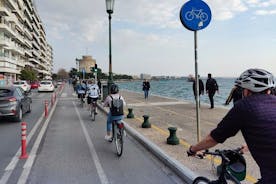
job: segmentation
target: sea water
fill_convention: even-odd
[[[151,80],[150,83],[151,86],[149,96],[152,95],[157,95],[165,97],[174,98],[180,100],[184,100],[188,101],[192,103],[195,103],[192,86],[193,83],[188,81],[184,78],[185,79],[179,79],[157,80]],[[234,85],[235,78],[215,78],[218,84],[219,88],[219,93],[215,93],[214,100],[215,106],[223,106],[226,100]],[[142,86],[142,82],[144,81],[135,81],[131,82],[127,82],[119,83],[119,88],[135,92],[140,92],[142,96],[143,95]],[[200,99],[201,103],[203,103],[210,104],[208,96],[204,90],[204,95],[201,95]],[[202,79],[205,88],[206,80],[208,79]],[[232,103],[228,106],[228,107],[232,107]]]

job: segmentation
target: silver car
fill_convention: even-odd
[[[1,86],[0,89],[0,116],[10,116],[12,117],[18,122],[22,121],[22,118],[23,114],[31,112],[31,107],[32,99],[30,98],[28,93],[23,91],[24,90],[20,87],[8,86]]]

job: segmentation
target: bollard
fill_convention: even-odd
[[[133,109],[132,108],[128,108],[128,113],[127,118],[134,118]]]
[[[54,102],[54,92],[51,96],[51,106],[53,106]]]
[[[27,142],[27,124],[26,122],[22,122],[21,125],[21,136],[22,134],[21,139],[21,156],[18,158],[23,159],[27,159],[28,157],[27,150],[26,152]]]
[[[148,120],[149,119],[149,115],[143,115],[144,121],[142,125],[142,128],[151,128],[151,125]]]
[[[176,132],[177,128],[175,127],[169,127],[168,129],[170,132],[170,134],[168,138],[167,139],[167,144],[174,145],[178,145],[179,144],[179,140],[176,135]]]
[[[45,100],[45,117],[49,116],[48,115],[48,102],[49,101]]]

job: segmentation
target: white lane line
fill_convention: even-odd
[[[0,180],[0,184],[6,184],[10,177],[17,164],[18,163],[21,151],[21,147],[20,147],[14,156],[11,160],[10,163],[6,166],[5,171]],[[27,137],[27,143],[31,140],[34,134],[38,128],[42,121],[44,117],[44,113],[42,113],[41,117],[39,119],[36,123],[34,127],[32,129],[30,133]]]
[[[107,177],[102,167],[99,159],[94,146],[90,136],[89,135],[86,129],[82,119],[78,110],[75,103],[73,101],[74,106],[76,111],[81,125],[86,139],[87,143],[89,147],[90,153],[92,157],[96,167],[100,180],[102,184],[109,184],[108,178]]]
[[[34,144],[29,155],[29,157],[23,167],[23,172],[22,170],[21,176],[20,176],[18,181],[17,184],[24,184],[26,183],[32,167],[35,159],[36,158],[36,154],[38,150],[39,146],[46,131],[49,123],[54,112],[58,101],[57,100],[53,107],[49,115],[40,131]]]

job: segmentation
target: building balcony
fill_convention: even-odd
[[[15,37],[16,35],[15,31],[6,23],[8,22],[3,21],[5,22],[0,22],[0,31],[2,31],[7,34],[7,35],[11,37]]]
[[[9,14],[9,12],[7,8],[1,5],[0,8],[0,16],[8,16]]]
[[[31,33],[28,29],[25,29],[24,33],[26,37],[30,40],[34,39],[33,38],[33,37]]]
[[[11,43],[12,42],[8,39],[6,39],[0,38],[0,46],[9,46]]]
[[[24,52],[25,52],[25,56],[30,57],[32,57],[33,56],[30,49],[25,49]]]
[[[32,41],[31,41],[27,39],[25,39],[25,46],[31,49],[32,47]]]
[[[29,58],[29,61],[35,65],[39,64],[39,61],[35,58],[31,57],[33,58]]]
[[[40,56],[39,52],[35,49],[32,49],[32,55],[37,58],[41,57]]]

